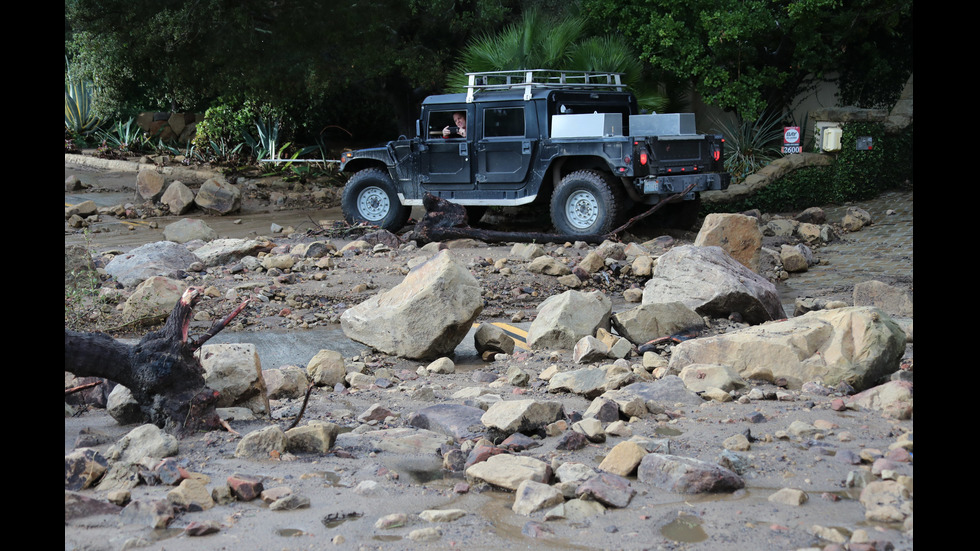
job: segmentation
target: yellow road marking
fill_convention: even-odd
[[[492,322],[491,324],[503,329],[514,341],[516,346],[526,350],[530,350],[529,346],[526,344],[527,332],[519,328],[500,322]],[[480,324],[474,323],[472,327],[478,328]]]

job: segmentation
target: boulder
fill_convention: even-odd
[[[484,323],[476,330],[474,337],[474,343],[477,353],[482,356],[486,352],[496,353],[513,354],[515,346],[515,341],[501,328],[490,323]]]
[[[193,191],[180,181],[173,181],[167,188],[159,200],[168,207],[171,214],[178,215],[183,214],[193,206],[195,197]]]
[[[192,251],[198,261],[209,267],[217,266],[237,261],[243,258],[256,255],[260,252],[271,250],[272,244],[268,241],[261,239],[233,239],[226,238],[213,240]]]
[[[165,317],[171,313],[185,290],[186,286],[183,282],[160,276],[153,276],[141,282],[123,304],[122,313],[123,319],[130,321],[150,318]]]
[[[672,335],[689,330],[701,330],[706,326],[702,317],[682,302],[643,303],[635,308],[617,313],[611,317],[611,323],[618,333],[631,342],[638,345],[643,344],[655,339]]]
[[[162,195],[164,184],[164,177],[152,168],[146,168],[138,172],[136,182],[137,192],[142,199],[150,201],[154,201]]]
[[[201,209],[222,215],[237,211],[241,206],[241,191],[235,186],[225,181],[212,178],[203,183],[194,201]]]
[[[537,316],[530,326],[527,337],[527,344],[533,349],[573,349],[575,345],[582,337],[594,335],[599,328],[608,330],[610,326],[610,318],[612,306],[610,299],[598,291],[584,292],[571,290],[549,297],[539,305]]]
[[[742,214],[713,213],[707,215],[694,242],[694,246],[719,246],[734,259],[752,271],[758,273],[759,263],[759,256],[762,245],[763,233],[756,218]]]
[[[718,465],[692,458],[658,453],[651,453],[642,457],[637,469],[637,479],[661,489],[684,494],[731,492],[745,487],[743,479],[735,473]]]
[[[340,318],[342,330],[350,338],[386,353],[413,359],[433,359],[443,356],[451,356],[456,346],[460,344],[483,307],[479,283],[463,264],[458,263],[448,250],[442,250],[427,261],[413,269],[401,283],[344,312]]]
[[[187,270],[192,263],[200,260],[183,245],[169,241],[158,241],[143,245],[132,250],[128,253],[115,256],[105,267],[106,272],[126,287],[134,287],[143,281],[153,276],[175,277],[178,273]]]
[[[198,239],[205,241],[212,241],[218,237],[217,232],[207,225],[203,220],[189,218],[185,218],[165,226],[163,234],[166,240],[178,243],[186,243]]]
[[[563,417],[564,413],[561,403],[554,401],[542,401],[531,399],[524,400],[512,400],[496,402],[481,416],[481,421],[488,429],[509,435],[517,432],[528,433],[541,430],[547,425]]]
[[[552,473],[550,466],[541,460],[531,457],[506,454],[498,454],[490,457],[485,461],[474,464],[466,469],[466,476],[484,481],[492,485],[515,491],[519,488],[520,484],[526,480],[530,480],[541,483],[549,483]]]
[[[849,307],[830,310],[813,311],[799,317],[749,328],[717,336],[692,339],[681,343],[674,348],[669,364],[672,371],[679,372],[689,364],[715,364],[731,366],[742,378],[772,381],[785,379],[789,388],[799,389],[804,382],[817,380],[832,387],[843,381],[860,391],[868,388],[881,378],[897,370],[905,348],[905,333],[897,323],[880,310],[867,307]]]
[[[642,304],[681,302],[702,316],[727,317],[733,312],[740,314],[745,322],[755,324],[786,317],[778,292],[772,283],[736,261],[721,248],[716,246],[683,246],[673,248],[659,258],[652,277],[645,285]]]
[[[261,364],[255,345],[251,343],[224,343],[220,344],[205,344],[198,352],[200,362],[205,372],[205,382],[207,386],[219,392],[217,407],[246,407],[254,413],[266,414],[271,411],[268,400],[266,384],[262,374]]]

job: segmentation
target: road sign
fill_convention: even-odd
[[[783,134],[783,143],[782,150],[783,154],[802,153],[802,147],[800,127],[796,126],[792,127],[784,127]]]

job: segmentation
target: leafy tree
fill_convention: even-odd
[[[879,104],[896,98],[912,69],[912,0],[583,0],[585,11],[593,25],[620,30],[654,69],[677,78],[689,79],[707,103],[732,111],[749,120],[758,119],[768,110],[782,112],[798,95],[822,81],[839,81],[843,98],[859,104]],[[865,86],[870,68],[880,78],[874,86]]]
[[[496,28],[521,6],[520,0],[377,0],[366,3],[347,3],[325,0],[66,0],[66,56],[96,84],[97,111],[107,119],[150,109],[205,111],[217,98],[250,100],[311,137],[328,125],[344,126],[361,139],[391,135],[395,130],[408,133],[417,114],[417,104],[427,94],[442,87],[458,49],[480,30]]]

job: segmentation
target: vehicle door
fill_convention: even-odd
[[[430,110],[423,121],[422,144],[420,148],[420,182],[422,189],[427,191],[472,189],[470,150],[474,139],[469,131],[465,138],[454,133],[448,138],[443,135],[444,128],[456,126],[452,113],[466,113],[466,121],[473,121],[473,106],[456,106]],[[472,128],[473,124],[467,124],[468,129]]]
[[[478,185],[482,187],[486,184],[491,187],[497,187],[501,184],[510,184],[523,183],[527,177],[537,141],[537,119],[534,111],[536,103],[520,101],[506,104],[485,104],[479,107],[477,128],[481,129],[480,135],[476,137],[477,168],[475,178]]]

